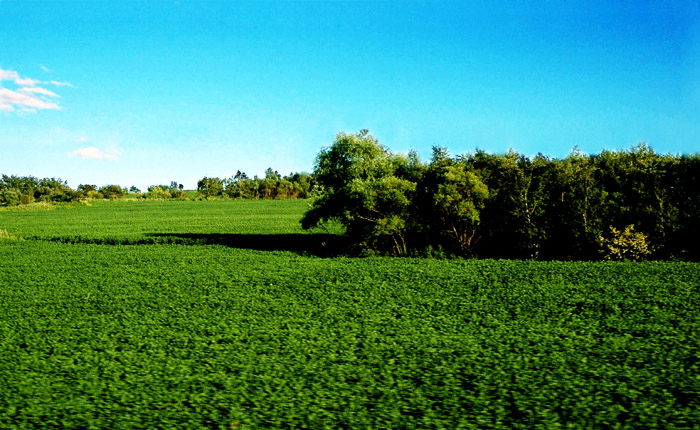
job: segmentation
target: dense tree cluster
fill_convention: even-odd
[[[31,176],[14,176],[2,175],[0,182],[0,206],[12,206],[37,202],[62,203],[90,199],[123,199],[129,194],[140,199],[163,200],[175,199],[186,200],[208,198],[277,199],[303,199],[311,197],[314,191],[313,177],[307,173],[291,173],[285,177],[268,167],[264,178],[254,177],[250,178],[240,170],[230,178],[225,179],[205,177],[198,181],[196,194],[184,190],[184,186],[176,181],[171,181],[170,185],[153,185],[148,187],[147,192],[143,193],[137,187],[123,188],[118,185],[107,185],[100,187],[89,184],[81,184],[74,190],[68,186],[66,181],[55,178],[38,179]]]
[[[312,177],[307,173],[293,173],[284,177],[269,167],[265,172],[265,177],[260,179],[257,175],[250,179],[244,172],[238,171],[232,178],[225,179],[205,177],[198,181],[197,189],[200,194],[206,197],[222,197],[252,199],[286,199],[307,198],[311,197],[314,183]]]
[[[127,191],[117,185],[106,185],[97,189],[97,185],[81,184],[74,190],[68,186],[66,181],[58,178],[48,178],[38,179],[32,176],[14,176],[2,175],[0,182],[0,206],[9,206],[39,202],[59,203],[77,201],[83,199],[97,198],[116,199],[123,198]]]
[[[584,155],[575,150],[565,159],[554,159],[541,155],[529,158],[512,151],[503,155],[492,155],[481,151],[451,158],[444,148],[434,147],[431,162],[422,163],[415,153],[395,155],[364,130],[354,134],[339,133],[333,144],[317,155],[314,175],[322,193],[301,221],[307,229],[335,219],[345,226],[349,240],[357,251],[398,255],[435,253],[453,255],[504,258],[555,259],[621,259],[666,258],[698,259],[700,255],[700,186],[700,155],[676,156],[655,154],[645,143],[625,151],[605,151],[596,155]]]

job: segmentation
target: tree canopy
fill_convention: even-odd
[[[541,154],[531,159],[512,151],[502,155],[487,154],[483,151],[452,157],[445,148],[434,147],[431,162],[421,162],[415,153],[395,154],[381,144],[365,129],[353,134],[339,133],[331,145],[318,153],[313,174],[321,192],[301,221],[303,228],[310,228],[334,219],[342,224],[353,249],[362,253],[385,253],[397,255],[435,253],[470,257],[553,259],[623,259],[668,258],[698,259],[700,255],[700,231],[697,221],[700,210],[700,190],[693,181],[700,178],[700,155],[676,156],[655,154],[647,144],[640,144],[626,151],[606,151],[596,155],[585,155],[576,149],[563,159],[552,159]]]

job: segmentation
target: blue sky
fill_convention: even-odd
[[[644,140],[660,153],[697,153],[700,149],[700,7],[697,0],[575,1],[229,1],[158,0],[138,1],[0,0],[0,173],[64,178],[74,187],[81,183],[146,186],[177,181],[192,189],[203,176],[231,177],[239,168],[250,175],[263,173],[267,166],[285,173],[312,169],[315,155],[341,131],[352,132],[365,128],[396,153],[415,149],[426,160],[433,145],[446,146],[454,155],[481,149],[497,154],[513,149],[530,156],[540,153],[563,158],[576,145],[585,153],[628,148]]]

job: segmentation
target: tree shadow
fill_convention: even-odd
[[[326,257],[332,257],[341,254],[344,247],[344,237],[332,234],[212,234],[186,233],[146,233],[147,236],[157,243],[168,243],[186,245],[220,245],[232,248],[257,250],[262,251],[288,251],[303,255],[310,255]]]

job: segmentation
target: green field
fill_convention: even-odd
[[[303,232],[298,222],[309,203],[304,201],[116,202],[78,207],[0,212],[0,287],[0,428],[372,428],[523,428],[697,428],[700,421],[700,264],[675,262],[611,263],[329,257],[334,237],[325,232]]]

